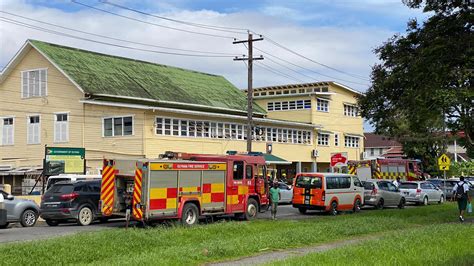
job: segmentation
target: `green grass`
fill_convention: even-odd
[[[262,250],[273,250],[311,245],[360,236],[378,234],[395,230],[419,227],[429,224],[437,224],[456,221],[456,211],[453,203],[401,210],[395,209],[379,211],[367,211],[356,214],[348,214],[335,217],[326,216],[300,220],[280,220],[276,221],[260,220],[249,222],[223,222],[187,228],[178,226],[147,229],[114,229],[97,232],[84,233],[48,240],[0,245],[0,262],[5,265],[19,265],[35,263],[40,265],[53,264],[128,264],[132,263],[155,264],[187,265],[220,260],[255,254]]]
[[[474,265],[474,252],[473,248],[474,240],[474,226],[471,224],[455,224],[430,225],[420,228],[416,228],[404,230],[403,233],[397,232],[390,233],[378,240],[370,240],[357,245],[347,246],[335,249],[322,253],[314,253],[301,257],[295,257],[279,262],[274,262],[270,265],[384,265]]]

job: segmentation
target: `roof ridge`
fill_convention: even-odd
[[[28,39],[27,41],[32,43],[37,42],[45,44],[62,48],[74,50],[98,55],[108,57],[127,60],[142,63],[165,67],[172,68],[185,71],[212,76],[219,77],[224,77],[221,75],[212,74],[195,70],[188,69],[174,66],[157,63],[152,62],[133,58],[103,53],[89,50],[79,48],[70,46],[62,45],[55,43],[47,42],[39,40],[33,39]]]

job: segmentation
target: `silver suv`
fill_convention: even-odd
[[[405,197],[401,194],[399,189],[390,181],[384,180],[368,180],[363,182],[364,186],[364,204],[366,205],[373,206],[379,209],[382,209],[386,206],[395,206],[401,209],[405,207],[406,202]]]
[[[412,202],[418,204],[428,205],[431,202],[436,202],[442,204],[445,200],[445,196],[442,190],[434,185],[430,182],[426,181],[415,181],[413,182],[402,182],[399,187],[400,190],[408,202]]]
[[[0,189],[0,193],[4,196],[4,205],[6,209],[7,215],[7,220],[6,224],[0,225],[0,228],[4,228],[8,227],[9,223],[15,222],[19,222],[24,227],[30,227],[35,225],[37,221],[39,214],[39,207],[34,201],[25,199],[19,199],[14,197],[14,196],[7,193]]]

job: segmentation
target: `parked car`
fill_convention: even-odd
[[[364,204],[366,205],[373,206],[379,209],[382,209],[387,206],[396,206],[401,209],[405,207],[406,202],[405,198],[401,193],[399,189],[390,181],[384,180],[368,180],[363,182],[364,186]]]
[[[55,226],[61,223],[74,221],[83,226],[91,224],[94,220],[102,218],[99,206],[101,181],[97,180],[86,180],[82,181],[71,182],[63,181],[55,183],[43,196],[41,204],[41,216],[49,226]]]
[[[418,204],[428,205],[431,202],[437,202],[441,205],[445,200],[445,196],[441,189],[437,187],[430,182],[426,181],[415,181],[411,182],[402,182],[399,187],[400,191],[401,191],[403,196],[405,197],[407,202],[412,202]]]
[[[293,188],[283,182],[279,182],[278,184],[279,186],[281,198],[279,201],[279,203],[290,203],[292,202],[293,194]]]
[[[363,204],[364,190],[363,186],[359,179],[355,176],[345,174],[325,173],[301,173],[296,176],[293,191],[293,207],[298,208],[299,212],[303,214],[308,210],[322,210],[335,215],[340,211],[345,211],[352,210],[357,213]]]
[[[459,181],[451,180],[437,179],[430,179],[426,180],[428,181],[434,184],[434,185],[438,187],[442,190],[444,195],[445,195],[446,199],[454,197],[453,196],[453,189],[454,185]]]
[[[11,223],[19,222],[23,227],[31,227],[35,225],[37,221],[39,214],[40,210],[38,205],[34,201],[26,199],[21,199],[9,194],[2,190],[0,192],[4,199],[4,206],[6,210],[7,216],[7,222],[2,226],[0,228],[6,228]]]

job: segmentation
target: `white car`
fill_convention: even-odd
[[[279,203],[292,203],[293,193],[293,188],[285,183],[281,182],[278,183],[279,186],[281,198],[279,201]]]
[[[401,194],[406,198],[406,202],[410,202],[418,204],[428,205],[430,203],[436,202],[442,204],[445,200],[445,196],[442,190],[430,182],[428,181],[417,181],[415,182],[402,182],[399,187]]]

